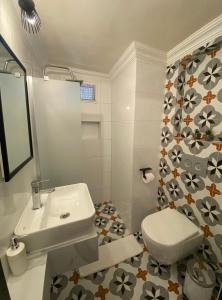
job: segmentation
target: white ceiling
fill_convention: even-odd
[[[222,13],[222,0],[35,0],[36,6],[42,20],[42,26],[40,36],[41,43],[44,47],[45,57],[48,63],[53,63],[72,66],[97,71],[108,72],[123,52],[133,40],[136,40],[162,50],[168,51],[195,31]]]

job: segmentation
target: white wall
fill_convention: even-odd
[[[131,228],[132,204],[132,181],[133,159],[133,146],[134,124],[135,102],[136,67],[136,62],[132,59],[111,81],[112,114],[112,148],[111,171],[111,199],[118,209],[128,228]]]
[[[74,72],[78,78],[84,80],[85,83],[88,82],[96,85],[96,102],[94,103],[85,102],[81,101],[82,117],[85,119],[95,117],[100,119],[100,123],[90,123],[87,125],[97,127],[94,129],[99,131],[98,138],[86,138],[82,139],[83,156],[82,175],[83,181],[87,183],[94,203],[98,203],[106,201],[110,201],[111,175],[111,104],[110,81],[107,75],[99,73],[83,71],[74,69]]]
[[[18,173],[15,176],[10,182],[6,183],[1,182],[0,185],[0,257],[5,254],[5,251],[8,246],[9,238],[11,235],[31,192],[30,187],[30,183],[36,174],[34,160],[32,160]],[[17,56],[21,61],[35,62],[35,58],[32,54],[31,48],[29,44],[27,36],[25,35],[21,26],[18,12],[15,8],[15,5],[12,0],[0,0],[0,33]],[[30,102],[31,100],[31,92],[30,94]],[[31,112],[32,110],[32,103],[31,105]]]
[[[133,231],[140,230],[141,220],[155,209],[156,205],[158,178],[159,151],[160,143],[159,137],[162,118],[162,112],[161,114],[164,89],[165,62],[155,61],[147,58],[147,59],[141,61],[137,60],[136,71],[136,89],[134,129],[134,136],[133,171],[133,210],[132,227]],[[149,184],[144,184],[141,179],[141,175],[139,169],[145,167],[151,167],[156,179]]]
[[[162,103],[164,87],[165,54],[158,50],[150,48],[134,41],[126,50],[113,69],[111,73],[112,125],[112,134],[111,199],[120,212],[120,214],[130,230],[135,231],[140,230],[141,221],[145,216],[154,211],[156,206],[159,148],[160,143],[159,139],[160,131]],[[154,181],[147,185],[143,183],[139,169],[145,167],[151,167],[156,178]]]

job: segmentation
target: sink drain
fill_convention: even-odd
[[[65,213],[64,213],[60,215],[60,219],[65,219],[69,217],[71,215],[69,214],[71,213],[67,212]]]

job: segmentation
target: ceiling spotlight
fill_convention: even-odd
[[[19,0],[18,2],[21,9],[21,18],[22,24],[25,30],[30,33],[38,33],[40,30],[41,24],[41,20],[35,8],[35,5],[33,0]]]

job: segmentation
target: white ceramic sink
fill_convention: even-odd
[[[59,187],[56,187],[54,192],[50,193],[41,193],[42,207],[36,210],[32,210],[32,199],[29,200],[15,229],[15,233],[19,238],[22,241],[26,244],[27,251],[30,252],[42,250],[75,240],[79,240],[84,237],[87,237],[94,229],[94,222],[95,209],[86,184],[80,183],[81,184],[76,184]]]

